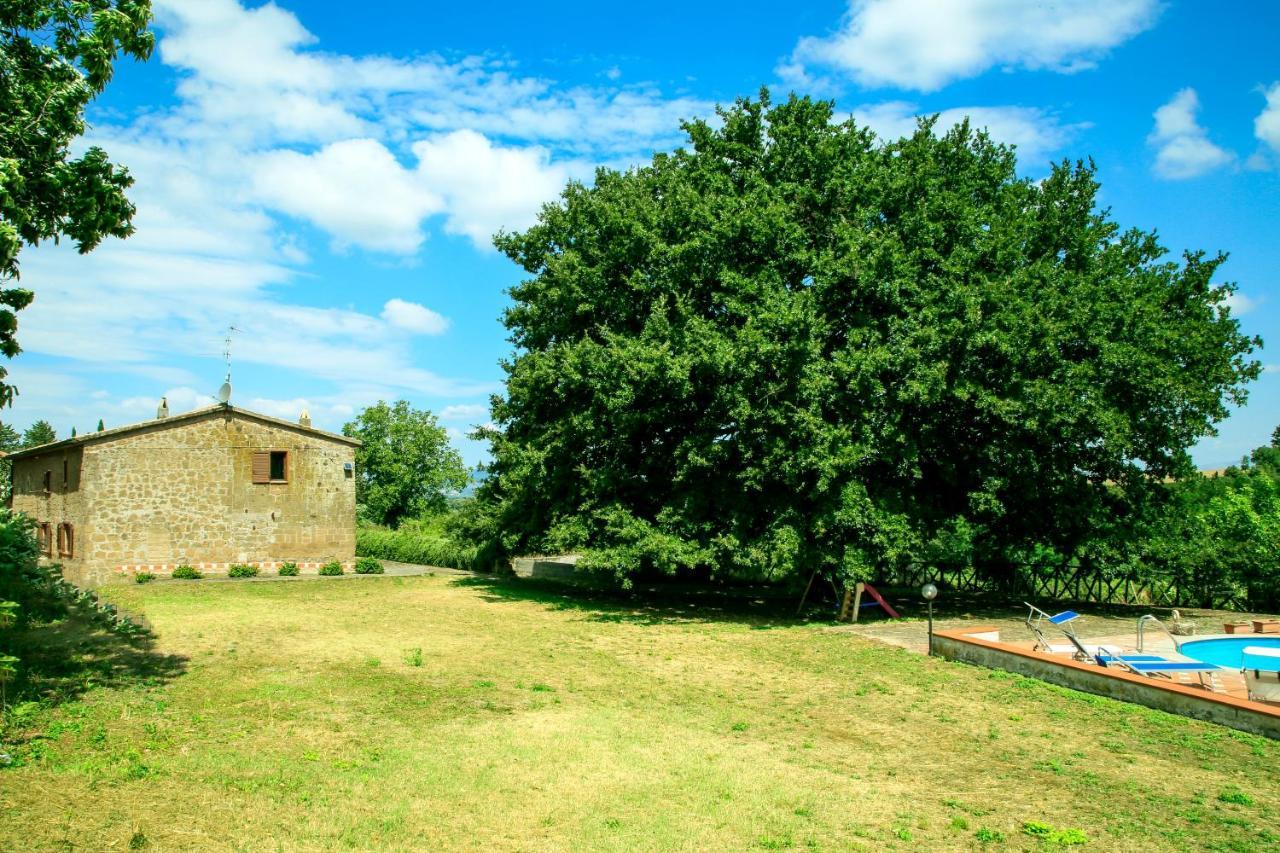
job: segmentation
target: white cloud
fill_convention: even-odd
[[[449,326],[448,320],[440,314],[422,305],[397,298],[393,298],[385,303],[381,316],[383,320],[395,327],[419,334],[436,335],[443,334]]]
[[[1280,364],[1269,364],[1264,366],[1263,371],[1264,373],[1273,374],[1280,374]]]
[[[1266,147],[1256,152],[1248,159],[1247,167],[1260,170],[1271,169],[1275,164],[1275,159],[1280,153],[1280,82],[1276,82],[1262,92],[1266,102],[1263,110],[1254,120],[1254,136]]]
[[[530,146],[520,148],[496,146],[484,136],[472,130],[460,130],[416,143],[412,150],[419,159],[417,170],[425,185],[445,199],[448,212],[446,230],[469,237],[478,246],[486,246],[499,228],[522,229],[532,224],[542,204],[554,200],[574,172],[589,173],[591,168],[578,164],[552,163],[549,152],[542,147]]]
[[[1156,0],[1073,0],[1069,3],[1034,3],[1023,0],[853,0],[839,31],[826,38],[810,37],[801,39],[790,58],[777,69],[786,80],[803,81],[810,65],[839,69],[863,87],[894,87],[932,92],[955,80],[976,76],[994,67],[1036,69],[1073,72],[1093,67],[1106,53],[1154,24],[1160,8]]]
[[[420,226],[425,217],[442,209],[441,199],[425,190],[408,170],[401,166],[384,144],[372,139],[352,139],[334,142],[309,155],[289,150],[278,150],[261,155],[252,166],[254,192],[267,206],[318,225],[331,235],[338,249],[353,244],[371,249],[397,253],[414,253],[425,239]]]
[[[1199,106],[1198,96],[1193,89],[1187,88],[1178,92],[1173,98],[1154,112],[1155,127],[1147,142],[1157,148],[1154,170],[1159,177],[1170,179],[1186,179],[1201,175],[1230,163],[1235,156],[1211,142],[1205,129],[1199,125],[1196,116]]]
[[[489,406],[482,404],[455,404],[444,407],[439,414],[439,419],[445,421],[462,421],[477,422],[483,419],[487,419],[489,415]]]
[[[1247,296],[1239,291],[1234,291],[1224,300],[1224,304],[1230,309],[1232,314],[1236,316],[1240,316],[1253,310],[1260,302]]]
[[[381,398],[473,399],[496,390],[496,381],[443,375],[420,362],[410,333],[439,334],[447,322],[424,306],[391,299],[378,314],[297,303],[321,299],[308,286],[325,258],[313,256],[313,226],[327,234],[333,248],[413,258],[434,221],[488,249],[494,229],[522,227],[572,176],[587,176],[594,163],[628,164],[681,141],[678,119],[711,113],[710,103],[602,80],[602,87],[569,86],[517,73],[510,63],[475,57],[344,55],[326,51],[293,13],[271,2],[247,8],[234,0],[156,0],[160,61],[178,76],[173,103],[132,113],[97,113],[83,146],[100,145],[133,173],[136,233],[127,241],[109,240],[87,257],[64,246],[45,245],[23,254],[23,278],[37,292],[36,304],[22,313],[20,340],[31,355],[54,359],[74,381],[25,380],[22,358],[11,364],[24,412],[65,420],[111,378],[131,377],[125,399],[97,398],[126,422],[152,411],[162,388],[211,389],[221,375],[220,342],[228,323],[243,329],[236,345],[237,384],[260,367],[273,384],[249,396],[296,418],[294,384],[305,387],[316,418],[348,418],[359,405]]]
[[[995,141],[1017,146],[1019,159],[1024,165],[1038,166],[1070,139],[1080,125],[1062,125],[1054,115],[1036,108],[1012,106],[960,107],[941,111],[935,131],[944,132],[968,117],[973,127],[987,130]],[[894,140],[914,133],[919,112],[917,105],[902,100],[857,106],[850,113],[857,123],[870,127],[883,140]]]

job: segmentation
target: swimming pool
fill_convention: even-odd
[[[1204,663],[1210,663],[1237,670],[1241,667],[1243,649],[1248,646],[1259,646],[1280,650],[1280,637],[1266,637],[1255,635],[1247,636],[1211,639],[1195,640],[1182,643],[1178,649],[1181,654]]]

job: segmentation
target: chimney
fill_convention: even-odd
[[[167,401],[167,397],[162,397],[157,410],[157,419],[163,419],[169,417],[169,411]]]
[[[303,409],[299,418],[299,424],[304,427],[311,427],[312,423],[309,410]]]

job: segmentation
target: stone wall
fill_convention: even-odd
[[[203,417],[169,424],[159,422],[109,438],[89,442],[75,450],[83,453],[78,505],[66,507],[77,519],[77,557],[65,563],[67,577],[81,583],[100,583],[112,577],[143,571],[164,574],[183,563],[215,569],[234,563],[273,564],[285,561],[314,564],[335,559],[349,565],[355,557],[355,480],[343,465],[354,461],[354,446],[312,431],[248,417],[239,412],[218,411]],[[254,484],[252,480],[253,453],[272,450],[289,452],[287,483]],[[15,472],[32,466],[36,458],[15,462]],[[15,496],[15,508],[24,508]]]
[[[87,530],[86,492],[82,487],[83,448],[78,446],[59,448],[27,459],[15,460],[12,469],[12,508],[23,513],[36,522],[48,523],[52,539],[50,559],[60,562],[65,566],[68,576],[74,578],[82,573],[85,537]],[[64,522],[72,524],[74,534],[72,557],[60,556],[57,549],[57,527]],[[50,488],[47,492],[44,487],[46,472]]]

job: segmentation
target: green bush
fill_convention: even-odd
[[[319,570],[319,575],[324,576],[338,576],[344,573],[342,565],[339,561],[330,561],[321,566]]]
[[[228,571],[229,578],[242,578],[255,577],[260,573],[257,567],[245,564],[232,564]]]
[[[482,569],[478,548],[458,541],[448,534],[429,529],[414,523],[407,523],[394,531],[378,527],[358,528],[356,540],[356,553],[362,556],[407,563],[472,570]]]
[[[193,567],[184,564],[175,568],[172,573],[172,578],[177,579],[186,579],[195,580],[203,577],[202,573]]]
[[[278,570],[278,575],[284,577],[295,577],[299,575],[299,568],[296,562],[291,561],[282,564]]]
[[[360,574],[384,574],[384,568],[380,561],[372,557],[362,556],[357,559],[354,566],[355,573]]]
[[[149,572],[143,571],[135,574],[134,579],[135,583],[140,584],[148,583],[154,580],[156,576]]]

